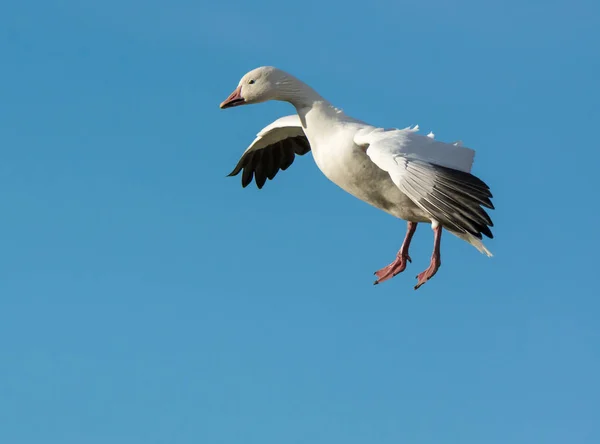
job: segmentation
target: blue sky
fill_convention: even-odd
[[[598,282],[598,123],[600,119],[600,6],[594,1],[414,2],[234,2],[107,0],[101,2],[24,0],[0,5],[0,205],[0,442],[13,444],[196,443],[230,444],[487,443],[600,443],[600,286]],[[375,288],[372,273],[392,260],[402,240],[406,225],[343,192],[323,177],[308,155],[261,189],[240,187],[240,177],[225,178],[258,130],[278,117],[293,112],[289,104],[273,103],[222,111],[217,107],[247,70],[267,63],[297,75],[351,115],[384,127],[419,126],[446,141],[460,140],[477,151],[474,172],[490,184],[495,197],[493,259],[451,236],[442,238],[442,266],[435,278],[415,292],[415,275],[427,266],[432,246],[431,228],[421,225],[413,242],[408,271]]]

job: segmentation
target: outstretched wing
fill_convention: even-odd
[[[482,206],[493,209],[492,195],[487,184],[470,173],[474,156],[474,150],[463,147],[458,143],[452,144],[435,141],[431,135],[427,137],[415,133],[418,127],[401,130],[384,130],[380,128],[366,128],[358,131],[354,139],[356,144],[366,149],[366,153],[376,165],[388,173],[396,186],[416,204],[442,225],[451,230],[460,233],[468,233],[482,240],[482,235],[494,238],[489,227],[493,227],[492,220]]]
[[[235,176],[243,170],[242,177],[242,184],[244,188],[252,182],[253,176],[259,190],[263,187],[267,179],[272,180],[280,170],[286,170],[294,161],[296,155],[303,155],[312,150],[297,115],[291,115],[280,118],[266,127],[258,133],[256,138],[243,154],[234,169],[228,176]]]

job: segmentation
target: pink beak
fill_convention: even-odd
[[[222,109],[229,108],[241,105],[245,103],[245,99],[241,96],[241,86],[238,86],[228,98],[220,104],[220,108]]]

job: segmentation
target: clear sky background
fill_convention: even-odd
[[[255,444],[338,443],[583,444],[600,442],[600,310],[598,208],[600,93],[600,7],[598,1],[372,1],[234,2],[109,0],[5,1],[0,8],[0,442],[4,444],[137,444],[166,443]],[[240,187],[240,177],[225,178],[258,131],[277,117],[294,112],[290,105],[273,103],[222,111],[218,107],[246,71],[261,65],[275,65],[298,76],[352,116],[386,127],[419,126],[444,141],[462,140],[477,151],[474,172],[490,184],[495,197],[493,259],[452,236],[443,237],[441,269],[433,280],[414,292],[415,275],[427,267],[433,242],[430,226],[421,225],[414,240],[407,272],[375,288],[372,272],[392,261],[405,233],[405,224],[339,190],[320,173],[309,154],[261,189]]]

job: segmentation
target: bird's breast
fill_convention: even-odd
[[[317,149],[313,149],[313,157],[318,167],[328,179],[350,194],[376,207],[388,212],[400,204],[404,196],[392,181],[388,174],[375,165],[361,148],[352,143],[343,147],[333,144],[321,144]]]

